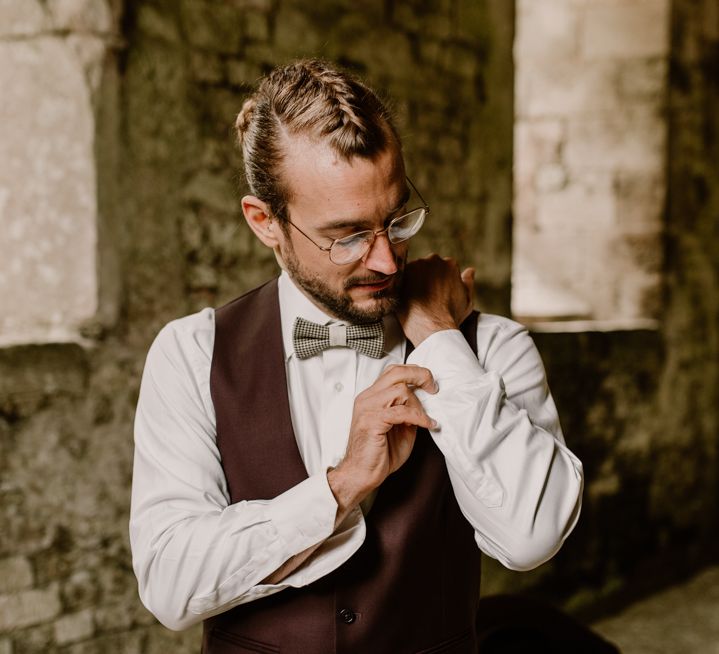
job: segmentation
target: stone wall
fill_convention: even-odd
[[[661,308],[661,231],[666,182],[666,123],[665,116],[669,38],[669,0],[521,0],[517,1],[515,167],[515,213],[512,308],[515,314],[532,320],[585,318],[615,321],[657,317]]]
[[[97,45],[96,56],[77,60],[86,85],[80,96],[93,110],[76,115],[85,127],[85,160],[95,164],[96,313],[82,325],[83,345],[48,343],[0,348],[0,654],[188,653],[198,651],[198,630],[175,634],[158,625],[138,601],[127,538],[133,414],[145,352],[161,325],[200,306],[223,302],[273,273],[274,264],[241,223],[237,201],[242,191],[230,128],[243,96],[257,76],[277,62],[308,53],[338,59],[393,95],[400,116],[410,173],[434,209],[416,253],[435,248],[478,266],[481,308],[507,312],[509,284],[512,135],[512,3],[501,0],[363,2],[361,11],[339,0],[321,0],[310,6],[288,0],[135,0],[124,5],[86,0],[0,0],[0,11],[28,10],[51,26],[39,39],[56,39],[61,49],[76,41]],[[512,574],[487,564],[484,592],[529,589],[578,611],[648,579],[657,584],[692,568],[717,549],[717,409],[719,321],[717,217],[719,213],[719,122],[719,28],[714,1],[674,0],[671,21],[667,216],[664,229],[665,296],[661,298],[659,331],[537,335],[569,442],[586,464],[585,514],[557,558],[533,573]],[[23,36],[0,41],[30,47],[36,36],[16,14]],[[110,21],[100,29],[86,24],[99,6]],[[604,7],[622,8],[626,3],[607,0]]]
[[[140,0],[112,3],[94,0],[0,0],[0,24],[18,26],[28,38],[16,39],[31,48],[33,37],[21,19],[26,11],[48,24],[67,16],[50,31],[62,49],[81,34],[99,46],[84,78],[79,64],[71,70],[80,89],[72,98],[83,105],[72,117],[73,127],[84,134],[83,162],[95,175],[85,200],[95,226],[70,213],[97,240],[95,274],[84,271],[81,278],[93,285],[97,310],[81,317],[82,345],[32,342],[0,350],[0,654],[117,652],[151,654],[197,652],[198,630],[175,634],[159,626],[139,602],[131,566],[127,530],[132,459],[132,421],[142,367],[151,340],[164,323],[204,305],[222,303],[276,272],[272,257],[258,245],[240,219],[238,200],[243,189],[230,129],[243,98],[258,76],[278,62],[309,54],[338,60],[393,96],[406,148],[408,170],[434,210],[415,253],[437,248],[477,267],[483,308],[508,309],[510,247],[513,6],[503,0],[472,0],[352,3],[329,0],[310,4],[283,0]],[[31,203],[35,192],[10,175],[9,180]],[[98,15],[110,20],[99,27],[85,22]],[[57,296],[62,305],[74,293],[71,286]],[[27,298],[35,291],[29,278]]]

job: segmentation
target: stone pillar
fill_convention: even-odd
[[[106,47],[113,31],[111,10],[106,0],[3,0],[0,4],[0,141],[3,145],[0,178],[0,344],[78,340],[80,326],[95,314],[98,305],[96,265],[97,218],[97,185],[94,147],[95,125],[92,93],[98,89]]]

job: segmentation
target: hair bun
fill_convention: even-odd
[[[235,123],[235,127],[237,134],[238,143],[241,146],[243,142],[244,136],[250,125],[256,104],[255,97],[251,97],[246,100],[237,116]]]

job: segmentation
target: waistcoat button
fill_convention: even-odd
[[[343,608],[338,611],[338,614],[340,618],[344,623],[349,624],[353,623],[356,619],[356,615],[351,609],[347,608]]]

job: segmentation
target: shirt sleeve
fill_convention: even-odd
[[[148,354],[141,385],[135,421],[135,449],[130,528],[133,563],[143,604],[167,627],[180,630],[238,604],[279,591],[290,585],[301,585],[314,580],[298,572],[278,585],[263,585],[259,583],[292,556],[328,538],[333,530],[337,506],[324,474],[314,475],[277,497],[231,504],[215,438],[215,415],[208,389],[214,332],[214,312],[207,310],[167,325],[158,336]],[[323,568],[334,568],[350,555],[346,553],[337,560],[324,561]]]
[[[553,556],[576,524],[580,512],[583,481],[582,464],[565,444],[540,357],[526,329],[508,319],[481,315],[478,325],[478,357],[474,354],[459,330],[446,330],[431,335],[412,352],[407,361],[431,369],[440,390],[434,396],[418,390],[417,394],[427,413],[440,424],[431,434],[446,460],[450,479],[461,510],[474,529],[476,542],[482,551],[512,570],[533,569]]]

